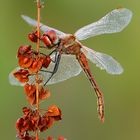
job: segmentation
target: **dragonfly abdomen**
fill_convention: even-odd
[[[85,55],[81,52],[81,54],[80,52],[77,56],[77,59],[87,77],[95,91],[97,98],[97,106],[98,112],[101,122],[104,122],[104,102],[103,95],[96,82],[94,79],[94,77],[93,77],[89,67],[88,62]]]

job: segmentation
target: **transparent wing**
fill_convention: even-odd
[[[60,61],[59,67],[57,72],[51,79],[48,84],[48,85],[51,84],[57,83],[68,79],[72,77],[74,77],[78,75],[79,75],[82,70],[81,67],[78,62],[75,56],[71,55],[62,55],[62,57]],[[50,69],[51,70],[53,66],[53,64],[47,69]],[[47,79],[43,80],[45,81],[49,78],[46,77],[48,76],[43,76]],[[46,73],[44,74],[46,75]]]
[[[64,35],[66,34],[58,30],[51,27],[45,25],[41,23],[40,24],[40,29],[45,32],[50,30],[54,30],[57,34],[58,35]],[[37,21],[27,16],[23,15],[20,16],[30,25],[37,27]]]
[[[48,85],[60,82],[68,79],[75,76],[79,75],[82,70],[78,62],[75,57],[76,56],[68,55],[62,55],[62,57],[60,61],[59,67],[57,72],[51,79],[48,83],[47,85]],[[19,69],[19,67],[16,68],[16,69],[9,74],[9,78],[10,84],[15,85],[22,86],[26,85],[21,83],[13,76],[13,72]],[[41,80],[42,78],[45,84],[45,80],[46,82],[47,80],[51,75],[51,74],[47,72],[41,72],[43,71],[39,72],[39,77]],[[33,84],[35,81],[35,76],[31,76],[28,83]],[[54,65],[52,62],[49,67],[47,69],[43,69],[43,70],[52,71],[54,66]]]
[[[96,66],[103,70],[106,70],[107,73],[112,74],[121,74],[123,71],[123,69],[121,65],[114,59],[110,56],[106,54],[94,51],[91,49],[84,46],[83,45],[82,51],[86,56],[92,63],[96,64]]]
[[[132,16],[132,12],[130,10],[123,8],[119,8],[121,9],[116,9],[112,11],[96,22],[95,22],[84,27],[78,30],[75,34],[75,36],[76,36],[78,40],[84,40],[84,39],[98,35],[105,34],[114,33],[122,31],[129,23],[131,20]]]

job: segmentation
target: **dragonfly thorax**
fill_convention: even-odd
[[[70,34],[67,35],[62,38],[61,39],[61,43],[60,43],[63,47],[62,51],[63,49],[63,53],[68,54],[70,54],[75,55],[79,53],[81,48],[81,44],[77,41],[75,36]]]

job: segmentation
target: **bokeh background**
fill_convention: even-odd
[[[108,75],[105,71],[102,71],[90,63],[90,66],[94,76],[104,94],[105,104],[105,123],[101,124],[97,116],[97,111],[96,98],[92,89],[88,81],[83,73],[76,77],[61,83],[50,86],[49,87],[52,93],[52,97],[48,99],[48,101],[41,104],[42,108],[46,108],[52,104],[56,104],[62,109],[63,117],[62,121],[55,124],[52,128],[45,132],[43,136],[51,135],[55,137],[61,135],[65,136],[68,140],[140,140],[140,0],[89,0],[47,0],[47,3],[45,0],[45,7],[41,10],[41,15],[43,23],[69,33],[73,33],[82,26],[97,20],[113,9],[121,6],[128,8],[133,11],[133,17],[132,21],[129,25],[123,32],[109,35],[103,35],[88,39],[82,42],[85,45],[97,51],[103,52],[113,56],[115,58],[121,63],[124,68],[124,74],[117,76]],[[22,115],[21,108],[24,106],[28,105],[24,95],[22,87],[15,87],[10,85],[8,81],[8,75],[11,70],[17,66],[16,53],[19,46],[23,44],[31,44],[27,39],[27,34],[34,29],[30,26],[29,26],[21,19],[20,15],[25,14],[35,18],[36,16],[36,5],[35,0],[0,0],[0,140],[15,140],[16,138],[15,121]]]

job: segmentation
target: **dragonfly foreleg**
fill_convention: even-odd
[[[49,71],[42,69],[40,71],[49,73],[53,73],[53,71]]]

